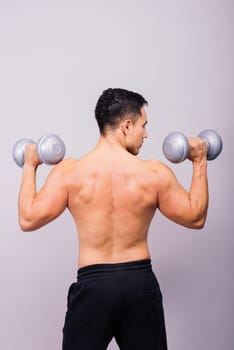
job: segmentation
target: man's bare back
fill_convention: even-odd
[[[156,184],[157,178],[148,163],[137,158],[125,151],[115,150],[109,150],[107,145],[102,145],[78,161],[72,161],[73,170],[70,174],[69,195],[68,207],[75,221],[79,235],[79,266],[90,265],[88,264],[138,260],[148,258],[150,255],[147,244],[147,234],[149,226],[157,205],[157,195]]]

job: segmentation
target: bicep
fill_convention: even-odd
[[[37,194],[33,204],[34,210],[35,215],[40,223],[40,226],[44,225],[57,217],[64,211],[67,206],[68,198],[68,191],[65,183],[60,173],[56,171],[52,171],[49,175],[45,183],[42,187]]]
[[[158,197],[158,207],[161,213],[168,218],[173,221],[181,225],[188,227],[192,227],[193,214],[190,201],[189,194],[184,188],[185,187],[181,186],[173,172],[169,168],[164,169],[159,188]]]

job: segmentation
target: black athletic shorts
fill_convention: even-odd
[[[68,292],[67,309],[63,331],[63,350],[105,350],[113,336],[121,350],[167,350],[166,333],[162,300],[162,296],[158,282],[152,270],[150,259],[131,262],[112,264],[98,264],[80,268],[78,272],[77,282],[71,285]]]

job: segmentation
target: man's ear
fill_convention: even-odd
[[[126,135],[128,135],[131,130],[132,125],[132,121],[129,119],[124,120],[121,124],[121,126],[122,132]]]

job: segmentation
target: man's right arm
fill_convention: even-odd
[[[160,179],[158,195],[158,207],[163,215],[175,222],[186,227],[197,229],[201,229],[204,225],[206,220],[208,207],[208,201],[209,197],[208,192],[206,146],[202,140],[195,138],[190,140],[190,149],[191,149],[189,157],[193,164],[193,172],[190,190],[188,192],[180,185],[172,171],[165,165],[161,164],[160,167]]]

